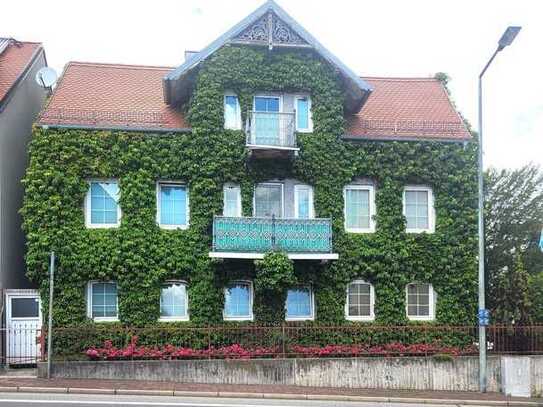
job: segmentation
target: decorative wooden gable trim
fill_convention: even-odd
[[[309,43],[303,39],[286,23],[272,11],[270,11],[240,33],[230,41],[231,43],[244,44],[267,45],[270,50],[277,46],[306,47],[312,47]]]

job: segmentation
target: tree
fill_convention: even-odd
[[[495,300],[493,316],[496,321],[506,323],[529,323],[532,319],[532,306],[531,298],[533,294],[530,290],[530,276],[527,272],[523,262],[521,252],[513,254],[514,262],[513,270],[509,270],[507,265],[497,276],[494,282],[494,294],[493,299]]]
[[[531,297],[535,295],[543,295],[543,291],[535,294],[532,289],[530,295],[521,294],[518,290],[528,290],[528,280],[543,272],[543,255],[538,246],[540,233],[543,226],[543,174],[538,166],[530,164],[516,170],[501,170],[491,169],[486,173],[485,192],[485,238],[486,244],[485,267],[487,273],[489,304],[496,322],[509,323],[513,321],[527,320],[529,316],[521,314],[528,312]]]

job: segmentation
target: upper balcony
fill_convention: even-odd
[[[274,251],[286,252],[289,258],[295,260],[334,260],[338,258],[338,253],[332,253],[332,231],[331,220],[326,218],[316,219],[293,219],[269,217],[233,217],[215,216],[213,224],[213,250],[208,256],[215,258],[262,259],[267,252]]]
[[[296,140],[296,116],[294,112],[271,112],[249,111],[247,115],[246,126],[246,146],[253,152],[258,149],[261,154],[267,152],[265,155],[277,155],[294,153],[296,155],[299,150]]]

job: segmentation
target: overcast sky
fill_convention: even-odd
[[[500,167],[517,167],[531,161],[543,165],[543,22],[543,1],[539,0],[363,0],[276,0],[284,9],[354,71],[363,76],[433,76],[434,72],[444,71],[452,77],[450,87],[457,106],[473,125],[477,126],[477,76],[492,53],[504,29],[509,25],[522,25],[523,29],[512,46],[500,53],[485,77],[485,164]],[[91,2],[48,0],[5,1],[1,8],[0,36],[11,36],[21,40],[38,41],[44,43],[49,65],[60,72],[68,60],[175,66],[182,63],[184,50],[200,50],[259,6],[264,0],[95,0]]]

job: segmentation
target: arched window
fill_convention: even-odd
[[[435,294],[432,285],[428,283],[413,282],[406,286],[406,313],[409,320],[434,320]]]
[[[161,289],[160,302],[160,321],[185,321],[189,320],[188,309],[188,296],[185,282],[177,281],[169,281],[164,284]]]
[[[375,297],[373,285],[363,280],[354,280],[347,286],[347,296],[345,310],[345,315],[347,320],[371,321],[375,319],[374,309]]]

